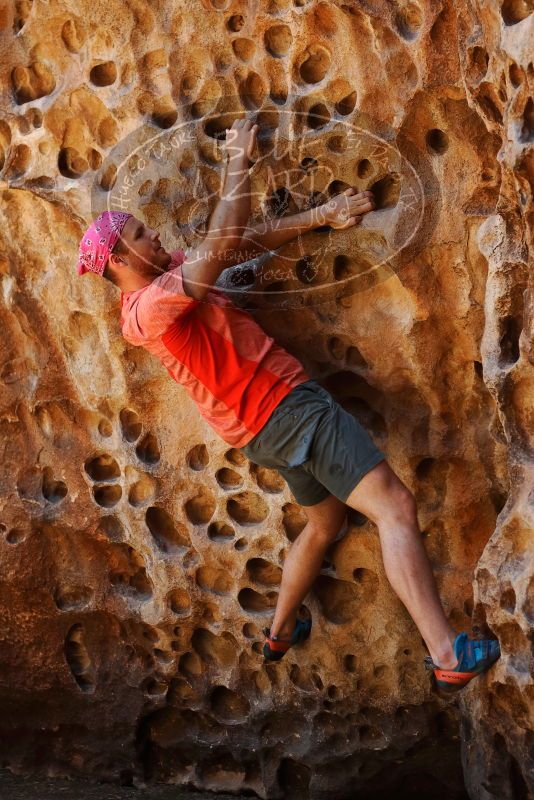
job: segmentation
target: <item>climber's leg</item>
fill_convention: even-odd
[[[422,635],[434,663],[446,669],[454,667],[457,662],[453,649],[455,634],[445,615],[418,524],[415,500],[412,494],[391,468],[385,460],[373,468],[359,481],[346,500],[346,504],[366,515],[378,528],[385,570],[390,584],[407,609]]]
[[[290,638],[295,626],[298,609],[309,591],[321,568],[325,552],[343,526],[347,510],[346,505],[332,495],[328,495],[325,499],[314,505],[304,507],[309,520],[291,546],[284,562],[282,579],[274,618],[270,628],[271,634],[283,638]]]

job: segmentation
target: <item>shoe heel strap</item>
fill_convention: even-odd
[[[290,642],[286,640],[281,641],[267,637],[266,643],[271,651],[276,652],[286,652],[291,646]]]
[[[478,674],[474,672],[455,672],[437,668],[434,671],[437,680],[453,684],[457,684],[464,683],[475,677]]]

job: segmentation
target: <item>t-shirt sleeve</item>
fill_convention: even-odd
[[[187,295],[183,289],[182,266],[185,260],[185,253],[181,250],[172,252],[174,266],[157,277],[141,294],[130,310],[128,324],[128,335],[136,339],[152,339],[162,335],[181,315],[189,311],[197,304],[197,300]]]

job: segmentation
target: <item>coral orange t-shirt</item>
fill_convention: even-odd
[[[237,307],[217,288],[210,290],[201,302],[185,294],[182,282],[182,265],[185,260],[184,250],[175,250],[168,270],[142,289],[121,293],[121,326],[123,337],[133,345],[142,346],[158,358],[174,380],[183,385],[202,415],[223,440],[235,447],[241,447],[248,443],[266,422],[280,401],[296,386],[310,378],[299,361],[280,346],[259,326],[248,312]]]

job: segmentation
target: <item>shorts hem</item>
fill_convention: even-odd
[[[352,485],[346,493],[343,500],[340,496],[337,497],[342,500],[342,502],[346,503],[346,501],[354,489],[362,479],[371,469],[382,461],[387,459],[386,458],[385,454],[379,451],[372,454],[372,455],[360,468],[356,474],[352,479]]]
[[[325,486],[325,493],[318,497],[318,499],[314,499],[310,502],[308,502],[308,498],[306,498],[306,503],[303,499],[298,499],[293,492],[292,492],[296,502],[303,507],[312,506],[326,499],[331,493]]]

